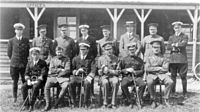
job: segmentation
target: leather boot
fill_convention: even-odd
[[[47,111],[51,109],[51,107],[50,103],[47,103],[43,111]]]

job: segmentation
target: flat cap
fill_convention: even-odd
[[[88,29],[89,27],[89,25],[85,24],[81,25],[80,24],[79,29]]]
[[[180,21],[176,21],[172,23],[173,26],[178,25],[182,26],[183,24],[184,23]]]
[[[38,47],[34,47],[30,48],[29,52],[32,54],[33,53],[40,53],[41,49]]]
[[[161,45],[161,41],[159,40],[154,40],[150,42],[151,45],[155,43],[157,43]]]
[[[110,25],[103,25],[101,26],[102,30],[109,30],[109,32],[111,28]]]
[[[68,27],[70,25],[66,24],[61,24],[57,26],[59,27],[58,28],[64,27]]]
[[[38,30],[42,29],[46,29],[47,27],[47,25],[46,24],[42,24],[37,27]]]
[[[135,22],[133,21],[126,21],[125,26],[128,27],[132,27],[136,26]]]
[[[82,47],[88,47],[89,49],[90,45],[88,41],[81,41],[79,44],[80,49]]]
[[[136,42],[132,42],[128,44],[127,43],[127,48],[131,50],[132,49],[134,49],[137,45],[137,43]]]
[[[111,41],[104,41],[106,42],[102,43],[102,47],[104,48],[108,46],[111,46],[112,47],[113,42]]]
[[[151,26],[158,27],[159,26],[158,23],[150,23],[146,26],[150,27]]]
[[[16,29],[25,29],[25,26],[21,23],[16,23],[12,26]]]

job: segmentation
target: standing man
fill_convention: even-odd
[[[103,90],[103,107],[116,108],[116,102],[117,94],[119,87],[119,80],[118,78],[119,74],[117,68],[119,60],[118,59],[113,53],[112,42],[110,41],[106,41],[108,42],[103,43],[102,48],[103,46],[104,53],[103,55],[99,57],[97,64],[99,75],[101,76],[100,80],[102,87],[101,89]],[[108,105],[108,96],[111,90],[112,98],[111,104]]]
[[[91,47],[88,41],[83,41],[79,43],[79,55],[74,58],[73,57],[72,64],[73,75],[70,82],[70,93],[72,97],[72,102],[73,108],[76,104],[76,96],[79,96],[81,91],[81,83],[83,83],[84,91],[84,101],[83,101],[86,108],[89,106],[89,100],[91,96],[92,81],[93,80],[95,76],[96,68],[95,62],[92,56],[90,55],[89,54],[89,48]],[[76,87],[78,87],[78,92],[76,92]]]
[[[144,79],[143,81],[144,68],[144,64],[143,60],[139,57],[135,55],[135,52],[137,48],[137,44],[135,43],[131,43],[127,45],[129,51],[129,55],[128,56],[123,58],[120,63],[120,68],[122,71],[123,76],[121,84],[121,88],[124,96],[126,99],[125,101],[128,103],[131,103],[130,107],[134,103],[131,100],[130,94],[128,88],[129,86],[133,86],[134,82],[133,81],[135,80],[136,82],[136,84],[139,88],[139,93],[138,91],[139,96],[136,96],[140,98],[140,101],[142,100],[142,98],[146,85]],[[134,77],[132,77],[132,74],[134,74]],[[140,102],[138,102],[138,103],[142,103]],[[133,79],[134,78],[135,76],[135,79]]]
[[[116,40],[114,40],[114,39],[111,35],[110,37],[110,32],[111,30],[110,25],[103,25],[102,27],[101,25],[103,36],[103,38],[99,40],[98,41],[98,48],[97,46],[98,50],[98,54],[100,57],[103,53],[104,52],[102,46],[106,41],[112,41],[113,45],[113,52],[117,57],[118,53],[118,48]]]
[[[79,44],[80,42],[84,41],[88,41],[90,46],[89,50],[88,55],[92,56],[93,59],[95,59],[97,55],[97,48],[96,41],[95,37],[90,36],[88,33],[89,25],[85,25],[87,24],[83,25],[80,25],[79,28],[82,36],[79,38],[78,37],[77,44],[78,46]],[[77,51],[77,56],[79,53],[79,49]],[[76,47],[78,48],[80,47]]]
[[[188,67],[187,55],[186,48],[188,41],[188,36],[186,34],[182,33],[182,27],[183,23],[179,21],[177,21],[172,23],[175,33],[175,34],[169,37],[167,49],[171,51],[170,56],[170,62],[169,69],[171,73],[172,77],[173,82],[174,80],[174,85],[172,91],[172,93],[175,93],[176,83],[176,78],[178,72],[180,76],[182,81],[183,92],[183,96],[186,97],[187,89],[187,78],[186,80]]]
[[[125,27],[126,25],[127,32],[120,37],[120,42],[119,46],[120,56],[122,57],[126,57],[128,54],[128,50],[126,45],[130,43],[135,42],[137,43],[137,49],[135,53],[137,57],[139,55],[141,48],[141,43],[139,39],[139,37],[136,33],[135,35],[134,28],[136,25],[133,21],[127,21]]]
[[[22,83],[26,82],[25,81],[25,77],[24,76],[26,65],[28,61],[29,51],[30,46],[29,45],[29,39],[24,37],[23,35],[23,31],[25,28],[25,26],[21,23],[18,23],[14,24],[14,26],[16,35],[14,37],[10,39],[8,43],[8,47],[7,54],[10,60],[11,60],[10,65],[10,74],[13,81],[13,90],[14,104],[17,100],[17,96],[18,84],[19,76],[21,76]]]
[[[47,76],[48,68],[46,62],[39,57],[40,55],[40,48],[38,47],[34,47],[30,49],[31,60],[28,63],[26,67],[25,75],[25,79],[26,81],[21,88],[22,92],[22,94],[24,102],[25,102],[26,98],[28,94],[28,90],[31,89],[32,89],[32,92],[29,103],[31,103],[28,105],[26,102],[25,109],[29,106],[29,111],[30,112],[32,111],[36,100],[36,98],[39,94],[39,89],[44,87],[46,81],[45,79]]]
[[[158,107],[157,106],[156,97],[155,88],[155,84],[159,83],[163,83],[165,84],[164,97],[163,96],[165,105],[170,106],[169,102],[169,98],[170,94],[173,84],[173,82],[171,78],[168,74],[166,74],[168,71],[169,62],[168,61],[161,53],[161,48],[162,42],[160,41],[158,41],[154,40],[156,41],[151,41],[152,50],[153,54],[152,56],[146,58],[146,65],[145,65],[148,76],[147,74],[147,82],[148,90],[150,94],[150,97],[152,101],[152,105],[151,103],[152,108]]]
[[[39,33],[39,37],[35,37],[33,40],[32,45],[32,47],[39,47],[41,49],[40,54],[41,56],[40,57],[41,59],[46,61],[47,65],[49,65],[51,58],[55,55],[53,45],[52,39],[51,39],[47,37],[46,38],[47,30],[47,25],[45,24],[41,24],[43,25],[39,25],[37,29],[38,29]]]
[[[65,57],[63,54],[64,49],[63,48],[58,46],[56,49],[56,56],[51,60],[49,70],[49,75],[47,81],[45,85],[45,97],[46,105],[44,111],[47,111],[51,109],[50,101],[50,88],[53,87],[61,87],[61,90],[59,94],[58,98],[55,103],[54,108],[57,109],[60,101],[64,96],[66,94],[69,83],[69,79],[71,72],[70,64],[70,60],[69,57]]]
[[[58,46],[62,47],[63,49],[64,56],[71,58],[69,59],[72,60],[76,53],[76,49],[74,40],[70,37],[68,35],[68,25],[66,24],[63,24],[59,25],[59,26],[61,34],[61,36],[56,38],[54,44],[54,48],[56,48]]]
[[[157,30],[158,24],[156,23],[150,23],[149,25],[148,23],[149,31],[150,35],[145,36],[142,42],[142,51],[144,55],[144,60],[146,63],[146,58],[152,55],[153,55],[152,48],[151,44],[149,44],[153,41],[161,41],[161,54],[164,54],[165,52],[164,38],[162,36],[158,35],[157,34]]]

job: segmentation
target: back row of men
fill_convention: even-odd
[[[25,28],[24,24],[18,23],[14,24],[15,32],[16,33],[15,37],[11,38],[8,43],[8,55],[11,60],[10,67],[10,72],[13,82],[13,92],[14,102],[18,101],[17,100],[18,81],[20,75],[23,83],[22,90],[23,99],[26,100],[28,89],[32,87],[34,91],[32,95],[30,103],[28,104],[30,112],[32,109],[39,91],[39,88],[44,87],[46,106],[44,110],[48,110],[51,108],[50,101],[50,88],[53,86],[60,85],[62,89],[54,107],[57,108],[60,101],[65,94],[68,87],[69,87],[73,105],[76,105],[76,94],[81,91],[76,92],[76,86],[80,86],[83,79],[84,81],[84,103],[87,108],[90,104],[89,100],[91,92],[93,95],[93,83],[95,75],[98,73],[101,77],[100,81],[103,89],[103,106],[115,108],[116,106],[116,97],[119,85],[119,74],[123,74],[121,85],[122,91],[125,98],[128,102],[132,102],[130,96],[128,89],[128,86],[133,85],[132,73],[136,78],[136,83],[139,87],[139,97],[142,98],[146,84],[143,79],[143,75],[145,71],[149,74],[145,77],[152,102],[152,106],[156,107],[155,93],[154,86],[158,79],[164,82],[166,86],[164,98],[165,103],[169,105],[168,99],[169,99],[170,92],[175,93],[176,77],[178,72],[182,80],[183,92],[183,96],[186,97],[187,89],[187,82],[186,78],[188,65],[186,53],[186,47],[188,40],[188,36],[182,33],[181,27],[183,23],[178,21],[172,23],[175,33],[175,34],[169,37],[167,48],[170,52],[170,58],[168,59],[164,58],[165,49],[164,40],[162,36],[157,35],[158,24],[154,23],[148,24],[150,35],[146,36],[142,42],[140,40],[138,35],[133,32],[136,24],[132,21],[128,21],[125,25],[128,33],[123,34],[120,39],[119,49],[117,43],[110,35],[111,30],[109,25],[102,26],[103,38],[96,43],[96,39],[88,34],[89,25],[80,25],[79,28],[82,35],[76,42],[71,38],[67,36],[68,32],[66,24],[59,25],[61,36],[55,39],[54,42],[49,38],[46,37],[47,29],[47,25],[40,25],[38,28],[40,36],[33,39],[31,50],[30,48],[28,39],[22,35]],[[110,83],[112,85],[113,89],[111,104],[108,104],[108,91]],[[144,61],[139,57],[142,52],[144,55]],[[165,73],[171,72],[171,77]],[[30,61],[27,61],[29,57]],[[118,53],[120,58],[118,58]],[[82,77],[83,74],[84,79]]]

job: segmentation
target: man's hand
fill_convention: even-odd
[[[79,75],[79,74],[84,72],[83,68],[79,68],[76,73],[75,75]]]
[[[127,68],[126,71],[132,73],[134,73],[134,69],[132,68]]]
[[[31,86],[32,84],[30,80],[27,80],[27,85]]]
[[[41,76],[39,76],[38,79],[43,81],[43,77]]]
[[[105,68],[104,66],[103,72],[104,74],[108,74],[109,72],[109,70],[107,66]]]
[[[86,82],[87,80],[90,84],[93,78],[91,76],[87,76],[85,79]]]

